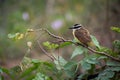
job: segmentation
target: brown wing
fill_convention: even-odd
[[[88,46],[88,42],[91,42],[91,38],[89,33],[88,30],[82,27],[82,28],[79,29],[75,31],[75,35],[78,40],[85,45]]]

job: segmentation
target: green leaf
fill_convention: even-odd
[[[120,67],[114,67],[116,66],[107,68],[109,70],[119,72],[120,71]]]
[[[61,43],[59,46],[59,48],[60,48],[73,44],[70,42],[63,42],[65,43]]]
[[[83,47],[79,46],[78,47],[77,46],[73,52],[72,57],[71,55],[71,59],[78,55],[82,54],[84,51]]]
[[[49,77],[39,72],[39,74],[38,72],[34,79],[31,80],[51,80]]]
[[[98,58],[98,60],[102,59],[106,59],[108,57],[106,56],[100,55]]]
[[[17,36],[14,34],[8,34],[8,38],[15,38]]]
[[[47,41],[45,42],[43,42],[44,47],[45,46],[47,46],[51,43]]]
[[[105,52],[111,54],[109,55],[114,55],[112,50],[106,47],[100,47],[99,50],[96,50],[100,52]]]
[[[8,38],[14,38],[16,36],[12,34],[8,34]]]
[[[120,66],[120,62],[112,61],[107,61],[106,65],[111,66]]]
[[[2,67],[0,67],[1,72],[4,73],[5,73],[9,76],[10,76],[11,79],[15,79],[14,78],[13,74],[11,74],[10,70],[6,68]]]
[[[64,65],[64,69],[67,70],[71,69],[73,66],[77,65],[77,62],[73,61],[71,61],[69,62]]]
[[[80,63],[82,67],[83,70],[90,70],[91,68],[91,64],[87,63],[86,61],[82,60]]]
[[[50,70],[56,72],[56,70],[57,70],[55,65],[51,62],[43,62],[45,69],[49,70],[50,72]]]
[[[1,74],[0,76],[0,80],[5,80],[3,76]]]
[[[5,73],[9,75],[10,74],[8,69],[1,67],[0,68],[0,73]]]
[[[111,71],[107,71],[103,74],[107,74],[105,76],[109,78],[112,78],[114,76],[115,72]]]
[[[35,78],[36,74],[30,74],[28,77],[27,75],[25,79],[22,80],[31,80]]]
[[[120,33],[120,28],[118,27],[111,27],[111,31],[112,30],[116,32]]]
[[[94,54],[89,56],[88,56],[84,58],[84,62],[85,61],[90,64],[95,64],[99,62],[97,60],[98,56]]]
[[[10,69],[10,73],[11,71],[14,75],[15,74],[22,72],[21,67],[19,66],[14,66],[14,67]]]
[[[57,69],[60,70],[62,69],[67,62],[63,57],[61,57],[60,55],[58,60],[54,60],[54,64],[55,63]]]
[[[114,75],[116,73],[110,70],[105,70],[99,74],[97,80],[110,80],[110,77],[111,79]]]
[[[82,73],[84,74],[80,74],[78,77],[78,80],[83,80],[83,79],[86,75],[86,73]]]
[[[10,38],[18,40],[22,39],[24,36],[24,34],[22,33],[16,32],[18,33],[12,34],[8,34],[8,38]]]
[[[55,49],[59,47],[59,45],[57,44],[51,43],[47,41],[42,43],[44,44],[43,45],[49,49]]]
[[[91,38],[94,44],[99,48],[100,48],[99,42],[98,41],[95,36],[91,35]]]
[[[55,49],[58,48],[59,45],[57,44],[53,44],[52,42],[51,47],[51,49]]]
[[[28,57],[24,57],[21,63],[23,63],[21,64],[26,66],[30,64],[31,64],[32,60],[32,59]]]
[[[66,63],[64,67],[65,72],[66,72],[69,77],[74,77],[74,76],[76,72],[77,62],[73,61],[69,61],[71,62]]]
[[[93,59],[86,59],[86,62],[90,64],[94,64],[98,63],[98,61]]]
[[[119,51],[120,47],[120,40],[115,40],[113,43],[114,48],[118,49]]]
[[[23,73],[22,71],[22,75],[21,73],[20,78],[23,78],[29,75],[34,71],[36,70],[38,66],[34,66],[30,67],[25,70],[24,71]]]
[[[40,63],[41,61],[37,59],[32,59],[32,63]]]
[[[0,68],[0,73],[3,73],[2,68]]]
[[[44,42],[43,41],[43,45],[49,49],[52,48],[50,46],[50,42],[48,41]]]

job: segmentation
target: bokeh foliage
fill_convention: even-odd
[[[119,28],[119,20],[115,20],[110,18],[109,25],[105,24],[109,21],[106,20],[107,16],[107,12],[109,12],[110,13],[109,16],[111,16],[112,13],[115,19],[115,17],[119,18],[117,17],[119,16],[114,14],[119,14],[119,12],[116,7],[119,7],[119,0],[113,0],[115,1],[109,0],[98,0],[100,1],[92,0],[46,0],[0,0],[0,45],[1,43],[0,52],[0,64],[8,63],[7,58],[8,60],[13,59],[17,59],[22,57],[26,52],[27,47],[26,44],[27,40],[34,41],[35,37],[34,38],[35,34],[31,34],[31,35],[28,39],[14,40],[10,40],[7,35],[10,33],[12,34],[19,33],[24,33],[28,28],[32,28],[37,29],[42,27],[48,29],[54,33],[58,34],[64,36],[62,37],[70,38],[72,37],[71,32],[67,28],[76,23],[81,23],[86,26],[87,26],[88,29],[95,34],[98,34],[94,36],[96,36],[99,37],[99,41],[101,41],[103,45],[106,44],[107,46],[111,46],[112,45],[107,45],[107,42],[110,42],[110,44],[113,43],[108,40],[114,40],[112,39],[111,38],[111,32],[108,31],[110,26],[118,26]],[[109,10],[107,11],[107,3],[109,3]],[[48,37],[46,37],[44,38],[40,38],[44,40],[41,41],[44,41],[46,39],[48,39]],[[61,47],[62,47],[67,44],[70,44],[68,43],[64,44],[62,44]],[[36,34],[41,36],[43,37],[43,34]],[[105,42],[106,37],[106,35],[108,39]],[[116,33],[114,38],[117,37]],[[101,37],[100,36],[104,34],[105,35]],[[108,33],[103,33],[103,32],[107,32]],[[36,49],[35,49],[36,51],[38,50]]]
[[[5,75],[7,75],[8,79],[16,80],[16,78],[19,80],[87,80],[91,79],[96,80],[118,80],[120,76],[119,74],[120,72],[120,59],[119,61],[115,61],[115,59],[113,59],[107,56],[98,54],[93,52],[94,53],[90,53],[88,49],[80,45],[79,46],[73,45],[73,43],[72,42],[68,44],[67,44],[63,42],[62,45],[62,46],[48,41],[44,41],[43,45],[41,45],[46,47],[48,51],[52,50],[53,51],[59,47],[60,48],[67,48],[64,46],[76,46],[72,54],[72,52],[71,51],[71,56],[68,61],[62,56],[61,56],[56,53],[54,55],[54,59],[51,61],[43,61],[39,59],[34,59],[26,56],[28,55],[27,52],[26,55],[25,55],[19,65],[17,65],[10,69],[7,69],[3,67],[0,67],[0,74],[1,72],[0,78],[1,80],[5,80],[6,79]],[[118,40],[116,40],[114,41],[112,47],[113,45],[114,49],[106,48],[108,47],[102,47],[101,44],[100,46],[98,41],[93,35],[92,37],[92,41],[98,44],[95,44],[97,48],[94,50],[97,50],[99,52],[105,52],[105,54],[107,54],[111,56],[119,59],[120,57],[120,50],[119,52],[120,45],[120,41]],[[30,53],[32,44],[28,44],[28,53],[29,51]],[[82,60],[77,60],[74,58],[79,56],[84,56],[80,59]],[[118,31],[120,30],[120,28],[115,27],[114,26],[115,30],[113,29],[111,30]],[[15,38],[16,37],[18,41],[20,37],[16,36],[15,37],[11,37],[11,38]],[[73,39],[74,43],[76,43],[75,39],[74,41]],[[51,54],[46,53],[49,55],[50,55]],[[51,58],[49,56],[47,57]],[[33,31],[35,30],[30,30]],[[21,37],[24,38],[26,37]]]

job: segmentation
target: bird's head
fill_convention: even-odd
[[[79,29],[83,26],[80,24],[74,24],[73,26],[68,29]]]

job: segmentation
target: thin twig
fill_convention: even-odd
[[[47,56],[53,61],[54,61],[54,57],[49,55],[48,54],[43,48],[40,44],[38,40],[37,40],[39,47],[45,54]]]
[[[103,52],[99,52],[89,47],[84,46],[83,44],[79,44],[75,42],[74,42],[71,40],[67,40],[62,37],[58,36],[55,35],[50,32],[46,29],[42,29],[45,31],[52,37],[58,39],[63,41],[61,42],[70,42],[78,46],[81,46],[88,49],[90,51],[94,53],[106,56],[113,60],[120,62],[120,59],[116,58],[112,56],[107,53]]]
[[[62,37],[58,36],[55,35],[51,33],[51,32],[44,28],[40,28],[42,29],[38,29],[34,31],[44,31],[50,35],[51,37],[61,40],[58,42],[71,42],[73,40],[67,40]]]
[[[92,52],[95,53],[106,56],[112,59],[113,60],[120,62],[120,59],[116,58],[112,56],[107,53],[103,52],[99,52],[89,47],[87,49]]]
[[[57,36],[51,33],[46,29],[43,30],[45,31],[51,36],[54,38],[61,39],[63,42],[66,41],[63,37]]]

